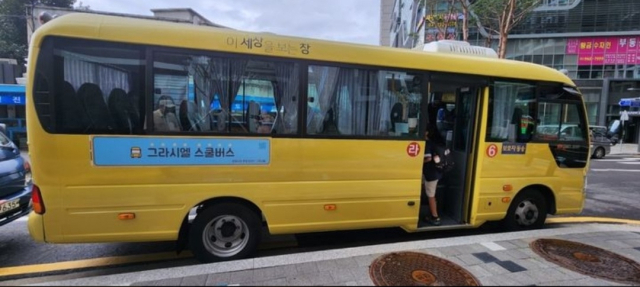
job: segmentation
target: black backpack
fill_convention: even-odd
[[[455,164],[452,158],[451,153],[449,149],[444,147],[438,147],[438,145],[435,149],[436,153],[440,158],[440,162],[438,163],[434,163],[437,169],[441,170],[444,174],[450,171],[454,168]]]

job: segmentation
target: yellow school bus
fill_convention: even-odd
[[[580,213],[584,206],[589,146],[584,100],[572,81],[558,71],[535,64],[497,59],[492,50],[447,40],[412,50],[343,43],[148,20],[76,13],[59,17],[38,28],[31,41],[28,71],[27,132],[34,184],[33,205],[28,224],[31,236],[37,241],[56,243],[156,241],[183,240],[199,260],[209,262],[249,257],[256,249],[264,226],[270,234],[283,234],[373,228],[399,227],[409,232],[477,227],[488,221],[501,221],[510,231],[542,227],[548,214]],[[441,225],[425,221],[429,209],[422,185],[426,127],[433,128],[428,140],[446,147],[455,166],[438,181],[435,198]],[[561,132],[563,124],[578,127],[570,136]]]

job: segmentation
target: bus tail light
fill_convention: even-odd
[[[37,185],[33,185],[32,190],[32,197],[33,211],[36,213],[41,215],[45,213],[45,208],[39,188]]]

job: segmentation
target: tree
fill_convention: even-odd
[[[27,19],[32,18],[27,13],[27,7],[34,5],[41,5],[66,8],[71,8],[76,0],[42,0],[38,1],[34,0],[0,0],[0,58],[10,58],[17,59],[20,64],[23,64],[24,60],[27,55],[28,48],[27,43]]]
[[[468,23],[469,25],[468,19],[470,14],[470,10],[471,6],[477,0],[453,0],[456,5],[455,6],[459,8],[461,13],[463,17],[462,22],[462,27],[463,41],[468,41],[469,29]]]
[[[532,10],[540,4],[540,0],[478,0],[470,6],[477,18],[479,26],[489,32],[489,37],[498,36],[499,40],[498,49],[498,54],[500,58],[505,58],[508,36],[511,30],[529,15]]]

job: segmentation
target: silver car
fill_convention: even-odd
[[[607,137],[607,128],[603,126],[590,126],[591,144],[590,148],[592,157],[596,159],[600,159],[604,157],[609,154],[611,150],[611,146],[613,145],[612,141]]]

